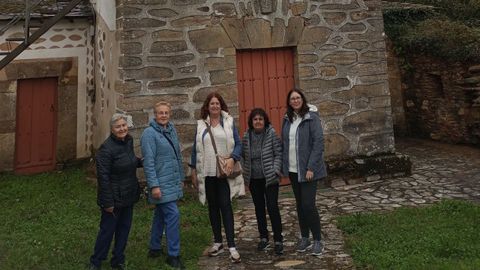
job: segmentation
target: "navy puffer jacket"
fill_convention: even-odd
[[[141,160],[135,156],[133,148],[133,138],[128,134],[124,141],[118,140],[112,133],[104,142],[101,146],[96,155],[96,161],[98,188],[97,203],[101,208],[118,207],[125,207],[130,206],[139,201],[140,189],[136,173],[136,168],[142,166]]]

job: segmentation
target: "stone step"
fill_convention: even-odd
[[[480,76],[472,76],[474,77],[469,77],[462,80],[458,80],[457,83],[462,84],[470,84],[468,85],[475,84],[480,84]]]
[[[476,66],[471,66],[468,70],[469,73],[480,73],[480,65],[474,65]]]

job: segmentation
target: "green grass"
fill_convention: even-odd
[[[480,269],[480,206],[469,202],[446,200],[431,206],[422,208],[401,208],[386,214],[357,214],[338,218],[338,225],[345,232],[347,249],[351,252],[355,265],[361,269]]]
[[[0,174],[0,269],[84,269],[92,252],[96,235],[98,231],[100,212],[96,204],[96,187],[87,181],[83,170],[77,169],[72,169],[62,172],[57,172],[32,176],[16,176],[8,174]],[[211,231],[208,219],[207,209],[199,204],[197,199],[187,195],[184,201],[180,202],[181,222],[181,255],[187,269],[197,269],[196,263],[203,250],[211,242]],[[132,227],[126,251],[126,262],[128,269],[169,269],[165,264],[165,256],[154,259],[147,258],[148,245],[153,211],[143,198],[135,207]],[[110,269],[108,259],[103,265],[105,269]]]

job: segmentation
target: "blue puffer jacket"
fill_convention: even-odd
[[[298,182],[306,182],[306,178],[305,178],[307,170],[311,170],[314,174],[313,179],[316,180],[326,177],[327,173],[324,161],[324,144],[323,131],[318,113],[316,107],[312,105],[309,105],[310,111],[305,114],[298,127],[296,135],[297,149],[296,147],[297,162]],[[288,177],[289,169],[289,132],[291,123],[285,114],[282,127],[282,144],[283,148],[282,167],[282,174]]]
[[[155,120],[150,120],[150,127],[146,128],[143,133],[141,139],[141,148],[144,161],[144,172],[146,177],[149,193],[149,201],[153,204],[159,204],[177,200],[183,196],[182,183],[185,177],[183,170],[182,159],[178,137],[174,125],[169,122],[165,128],[158,124]],[[158,200],[151,198],[151,189],[155,187],[160,187],[162,197]]]

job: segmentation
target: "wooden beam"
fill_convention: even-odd
[[[28,40],[28,38],[30,35],[29,25],[30,21],[30,13],[31,9],[30,8],[30,4],[29,0],[26,0],[25,2],[26,6],[25,13],[25,21],[24,30],[25,40]]]
[[[8,64],[12,61],[27,48],[32,44],[45,33],[54,25],[70,12],[73,8],[77,6],[77,5],[84,0],[72,0],[68,5],[53,17],[48,20],[37,30],[22,43],[13,50],[0,61],[0,70],[4,68]]]

